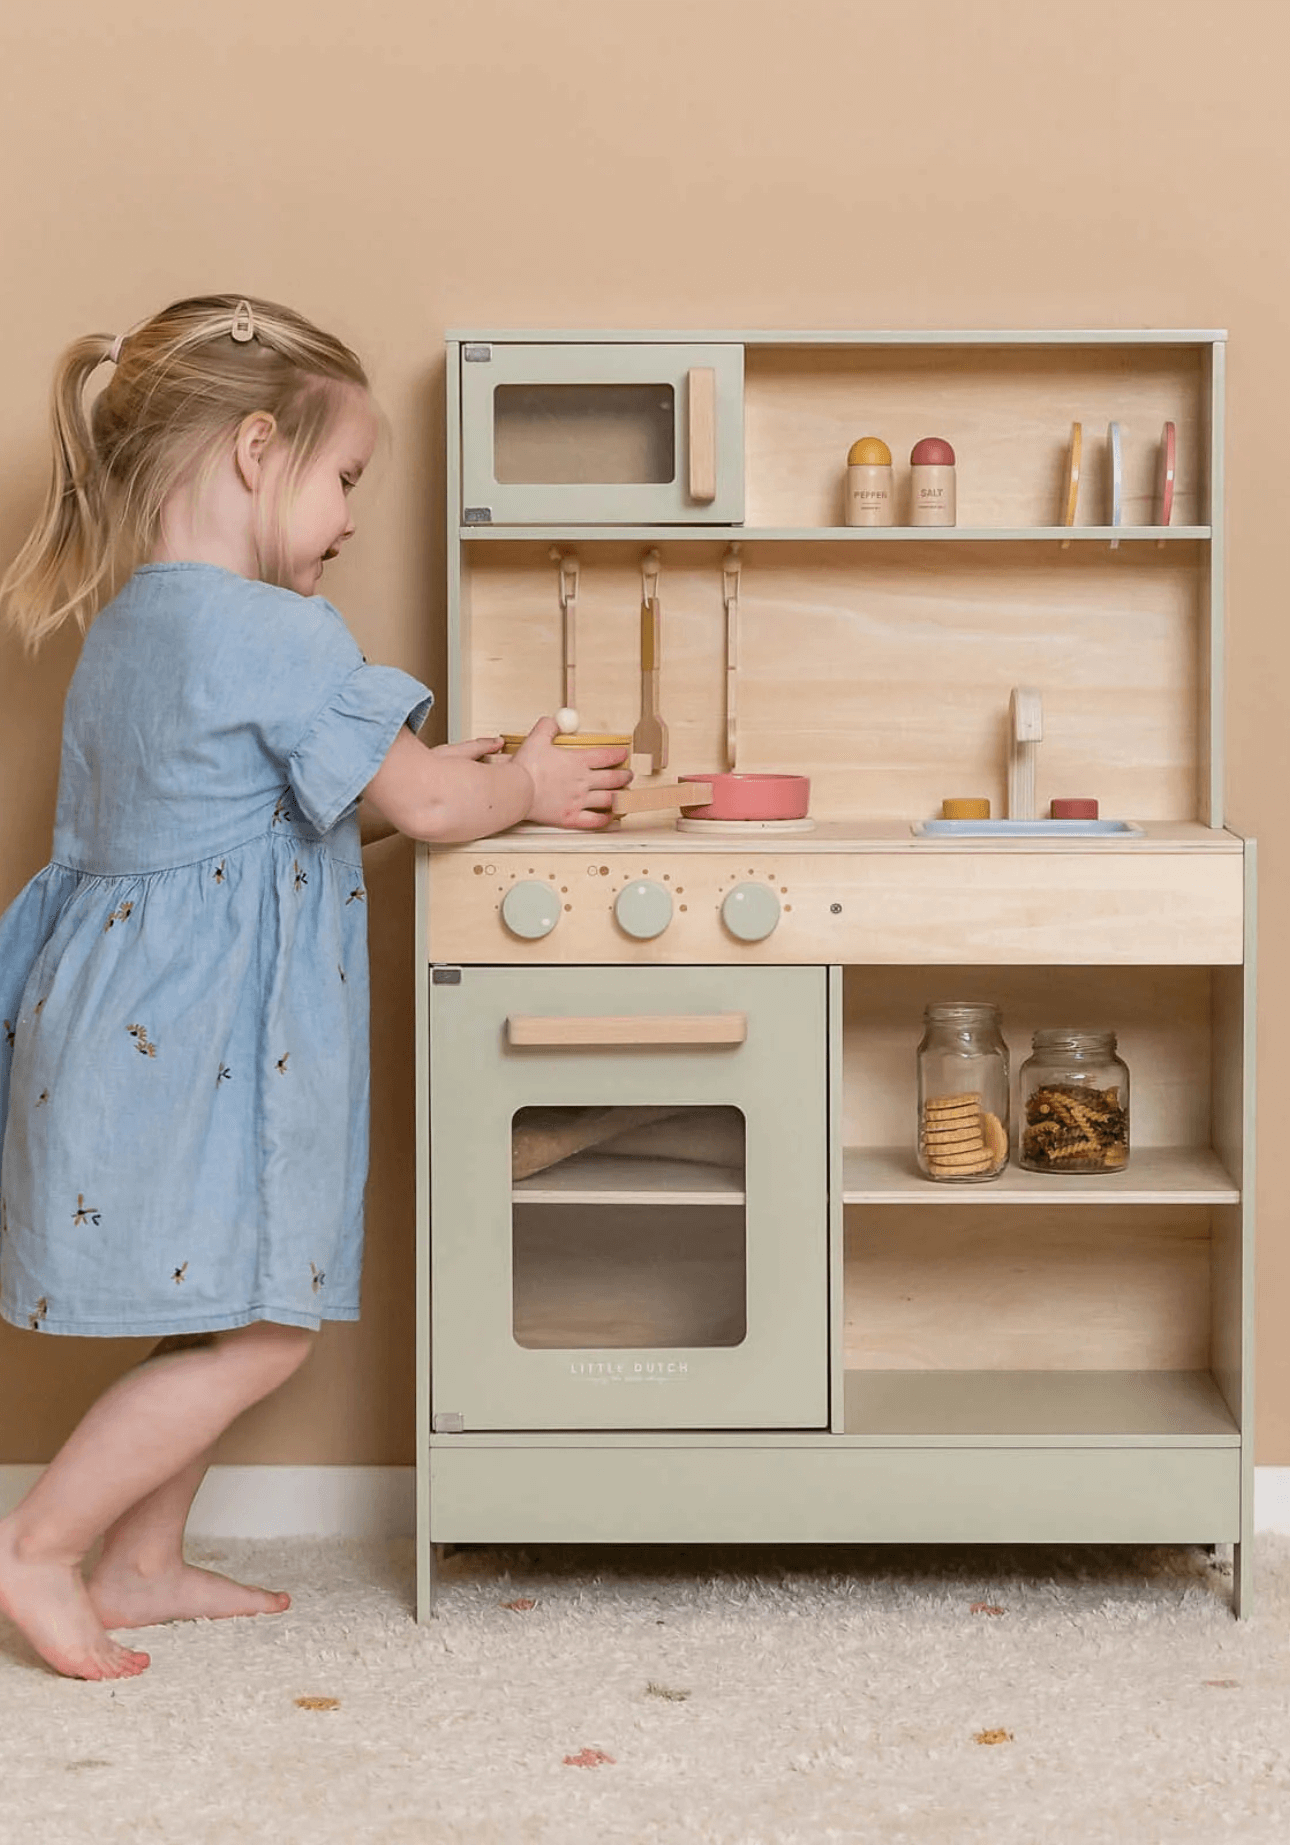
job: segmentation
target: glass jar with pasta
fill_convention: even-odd
[[[1020,1166],[1035,1172],[1090,1174],[1122,1170],[1129,1160],[1129,1071],[1118,1055],[1115,1033],[1067,1028],[1036,1031],[1033,1036],[1033,1053],[1020,1072]]]

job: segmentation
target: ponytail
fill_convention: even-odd
[[[97,457],[84,402],[85,389],[94,371],[111,356],[114,341],[109,335],[90,335],[76,341],[65,351],[56,369],[51,402],[52,469],[42,513],[0,584],[0,607],[30,652],[68,617],[74,617],[83,629],[96,604],[98,589],[110,572],[112,547],[102,468]]]

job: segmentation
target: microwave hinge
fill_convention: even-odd
[[[437,1412],[432,1419],[432,1428],[434,1433],[460,1433],[465,1432],[464,1416],[463,1412]]]
[[[463,523],[467,525],[476,525],[492,523],[492,508],[488,506],[466,506],[463,510]]]
[[[491,362],[492,356],[492,344],[480,342],[468,342],[463,345],[462,356],[464,362]]]

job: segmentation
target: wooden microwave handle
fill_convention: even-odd
[[[689,495],[695,501],[709,503],[715,500],[717,489],[716,373],[714,367],[691,368],[688,373],[689,475]]]
[[[742,1013],[707,1015],[660,1015],[556,1017],[512,1015],[507,1018],[507,1040],[512,1046],[550,1048],[696,1046],[736,1046],[747,1040],[747,1016]]]

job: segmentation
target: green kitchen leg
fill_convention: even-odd
[[[1253,1612],[1252,1573],[1250,1566],[1250,1545],[1238,1541],[1232,1548],[1232,1612],[1236,1619],[1249,1619]]]

